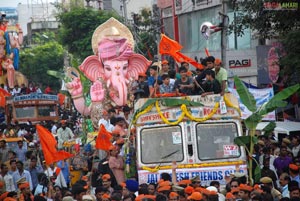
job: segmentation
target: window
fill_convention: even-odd
[[[54,116],[50,114],[53,114],[53,111],[55,114],[55,106],[39,106],[38,109],[38,115],[39,117],[44,116],[42,117]]]
[[[31,107],[27,107],[15,108],[16,114],[16,118],[28,118],[35,117],[35,107],[33,106]]]
[[[210,123],[202,124],[200,123],[196,125],[197,148],[198,156],[200,160],[222,159],[231,158],[238,158],[240,155],[240,147],[234,144],[234,138],[238,136],[238,132],[237,125],[233,122],[225,122],[223,123]]]
[[[142,163],[146,164],[155,163],[165,163],[175,161],[179,162],[183,161],[184,157],[183,152],[183,138],[180,126],[169,126],[167,127],[145,128],[141,130],[141,159]]]

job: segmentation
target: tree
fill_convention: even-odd
[[[58,36],[63,46],[66,46],[67,50],[81,61],[82,61],[88,56],[93,54],[91,40],[93,33],[96,28],[107,20],[111,17],[118,19],[120,17],[116,13],[107,11],[101,11],[87,8],[73,7],[70,11],[66,12],[61,12],[58,16],[58,20],[60,21],[61,25]]]
[[[271,38],[286,34],[290,31],[299,29],[300,25],[300,12],[299,8],[296,10],[286,10],[282,8],[279,10],[268,8],[268,1],[262,0],[255,0],[257,1],[249,0],[245,0],[241,1],[233,0],[235,1],[230,1],[230,5],[235,13],[236,16],[229,27],[229,31],[233,31],[239,35],[243,35],[243,31],[247,28],[257,31],[259,38]],[[284,3],[288,1],[284,0],[275,0],[269,2],[278,3]],[[293,2],[292,0],[288,2]]]
[[[282,66],[286,66],[287,67],[282,69],[284,69],[282,73],[288,75],[290,79],[286,80],[288,85],[292,85],[298,83],[299,83],[300,73],[300,30],[296,30],[288,33],[282,40],[282,41],[286,55],[281,58],[280,63]]]
[[[34,46],[30,48],[24,49],[20,52],[20,70],[29,80],[31,82],[45,86],[50,85],[54,89],[59,90],[61,82],[55,78],[47,74],[47,70],[58,70],[56,71],[62,70],[64,63],[63,64],[64,51],[63,47],[55,41],[50,41],[44,43],[37,46]]]
[[[153,14],[150,9],[146,8],[143,8],[138,14],[134,13],[132,14],[134,23],[133,24],[133,34],[136,42],[136,51],[141,54],[142,54],[147,58],[151,60],[153,60],[153,56],[157,54],[157,44],[158,38],[156,37],[160,35],[159,25],[160,27],[159,18],[154,10]],[[158,10],[158,8],[155,9]]]
[[[257,160],[256,162],[254,158],[252,158],[254,150],[254,146],[257,142],[257,137],[255,136],[256,128],[259,122],[262,122],[263,116],[276,109],[282,107],[284,107],[288,104],[285,100],[300,89],[300,85],[298,84],[287,88],[278,93],[271,99],[258,108],[257,109],[255,97],[249,92],[247,88],[239,78],[235,75],[234,80],[237,91],[240,97],[241,101],[252,113],[244,122],[248,131],[249,131],[249,135],[247,136],[236,137],[234,141],[237,145],[241,146],[245,146],[249,156],[248,167],[249,171],[250,183],[253,184],[253,177],[255,180],[255,182],[259,182],[260,177],[260,167]],[[253,161],[257,163],[256,169],[254,171],[254,178],[253,175],[252,169],[253,165]]]

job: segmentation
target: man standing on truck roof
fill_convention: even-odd
[[[64,142],[66,142],[74,138],[74,135],[72,131],[68,126],[67,128],[67,122],[66,120],[62,120],[61,123],[61,129],[60,127],[57,131],[58,143],[58,149],[62,149],[63,147]]]

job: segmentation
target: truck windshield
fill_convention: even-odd
[[[175,161],[179,162],[183,161],[184,157],[183,152],[183,145],[181,127],[177,125],[178,126],[159,127],[153,128],[145,128],[141,130],[141,137],[140,141],[141,145],[141,159],[142,163],[146,164],[155,163],[165,163]]]
[[[14,109],[16,110],[16,118],[30,118],[35,117],[35,107],[33,106],[29,107],[25,107],[19,108]]]
[[[225,122],[223,123],[208,123],[202,124],[200,123],[196,125],[196,129],[197,145],[198,156],[200,160],[222,159],[231,158],[236,158],[240,156],[240,147],[234,144],[234,138],[238,136],[238,132],[237,125],[233,122]]]

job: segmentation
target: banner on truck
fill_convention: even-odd
[[[191,179],[194,177],[199,175],[201,181],[201,185],[204,186],[209,186],[210,182],[213,181],[219,181],[221,185],[225,185],[226,183],[225,178],[226,176],[230,176],[231,173],[235,173],[237,171],[237,167],[233,165],[233,166],[208,167],[200,168],[198,168],[177,169],[176,172],[177,181],[179,181],[185,179]],[[157,183],[160,179],[160,174],[164,172],[168,173],[171,175],[173,170],[169,169],[167,170],[160,170],[156,172],[151,172],[144,170],[139,170],[138,173],[139,179],[139,183]],[[239,165],[238,168],[238,172],[245,173],[246,175],[247,171],[247,166],[245,165]]]

